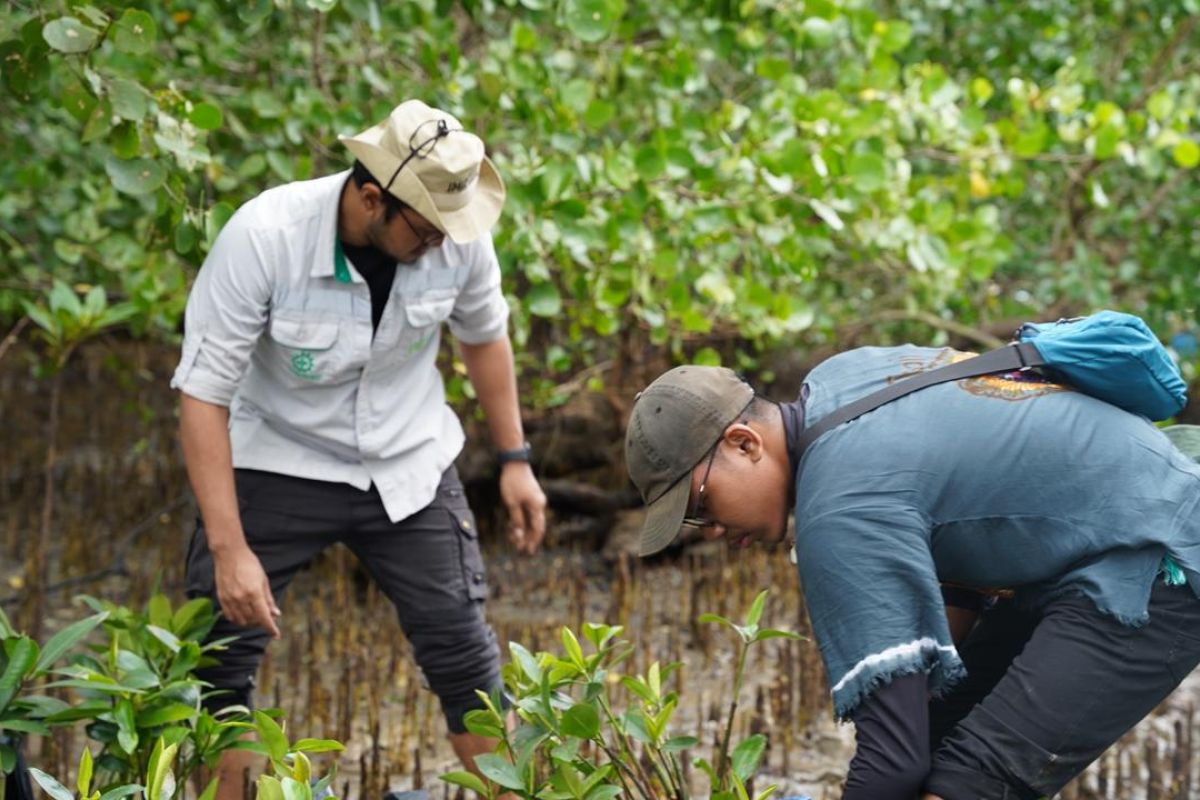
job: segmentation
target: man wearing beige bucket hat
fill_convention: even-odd
[[[500,686],[497,641],[482,612],[488,589],[474,521],[453,463],[465,440],[462,425],[446,403],[436,361],[443,322],[455,336],[498,452],[501,496],[508,512],[510,539],[520,552],[534,553],[543,537],[545,498],[531,468],[521,422],[500,272],[489,232],[504,206],[505,189],[480,140],[449,114],[412,99],[396,107],[381,123],[341,140],[356,159],[351,171],[270,189],[242,206],[217,237],[189,296],[182,356],[171,385],[181,391],[181,436],[188,472],[200,511],[187,562],[188,595],[212,597],[224,613],[211,637],[236,639],[203,676],[220,692],[206,702],[215,706],[250,703],[257,667],[270,637],[279,637],[277,599],[300,569],[328,546],[341,541],[357,556],[394,604],[424,677],[443,705],[453,748],[468,767],[492,742],[466,732],[462,715],[480,704],[475,692]],[[239,797],[248,753],[222,761],[221,800]]]

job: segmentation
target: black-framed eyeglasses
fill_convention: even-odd
[[[427,121],[418,125],[410,136],[409,142],[410,152],[400,163],[384,187],[384,191],[387,191],[403,169],[413,158],[426,158],[433,150],[436,145],[437,141],[452,133],[463,129],[450,129],[445,119],[427,120]],[[430,124],[434,124],[437,128],[433,134],[419,143],[414,144],[423,130]]]
[[[710,451],[705,471],[697,492],[696,504],[691,515],[685,516],[680,527],[697,530],[713,527],[716,523],[706,518],[704,514],[705,490],[714,460],[721,440],[717,441],[713,446]]]
[[[409,228],[415,238],[418,240],[420,249],[424,250],[439,247],[443,242],[445,238],[445,233],[439,230],[423,235],[419,232],[409,219],[406,213],[407,208],[401,208],[399,214]]]

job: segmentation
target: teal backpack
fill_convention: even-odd
[[[902,380],[840,408],[807,427],[800,440],[801,453],[827,431],[905,395],[936,384],[993,373],[1037,368],[1053,379],[1130,412],[1158,422],[1176,415],[1187,404],[1187,387],[1171,357],[1143,320],[1133,315],[1105,310],[1089,316],[1048,323],[1027,323],[1017,330],[1014,342],[981,355]]]
[[[1179,413],[1187,403],[1187,387],[1176,365],[1154,334],[1140,318],[1132,315],[1107,310],[1085,317],[1053,323],[1025,323],[1016,334],[1020,342],[1032,342],[1040,354],[1050,375],[1086,393],[1129,411],[1156,421],[1165,420]]]

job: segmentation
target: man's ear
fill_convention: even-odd
[[[370,214],[374,214],[383,207],[383,199],[381,187],[373,183],[368,182],[358,188],[360,201],[366,211]]]
[[[762,457],[764,443],[761,435],[752,426],[736,421],[727,427],[724,434],[724,441],[736,447],[740,454],[747,454],[755,463]]]

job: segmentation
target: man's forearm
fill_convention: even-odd
[[[481,344],[461,344],[461,354],[468,374],[487,419],[493,443],[500,450],[516,449],[523,445],[524,437],[519,407],[511,344],[507,336],[501,339]]]
[[[914,800],[930,766],[927,676],[923,673],[896,677],[873,692],[854,713],[857,743],[842,800]]]
[[[199,400],[186,394],[181,394],[180,435],[188,476],[204,522],[209,549],[214,553],[246,546],[239,513],[232,465],[231,448],[228,430],[229,408]]]

